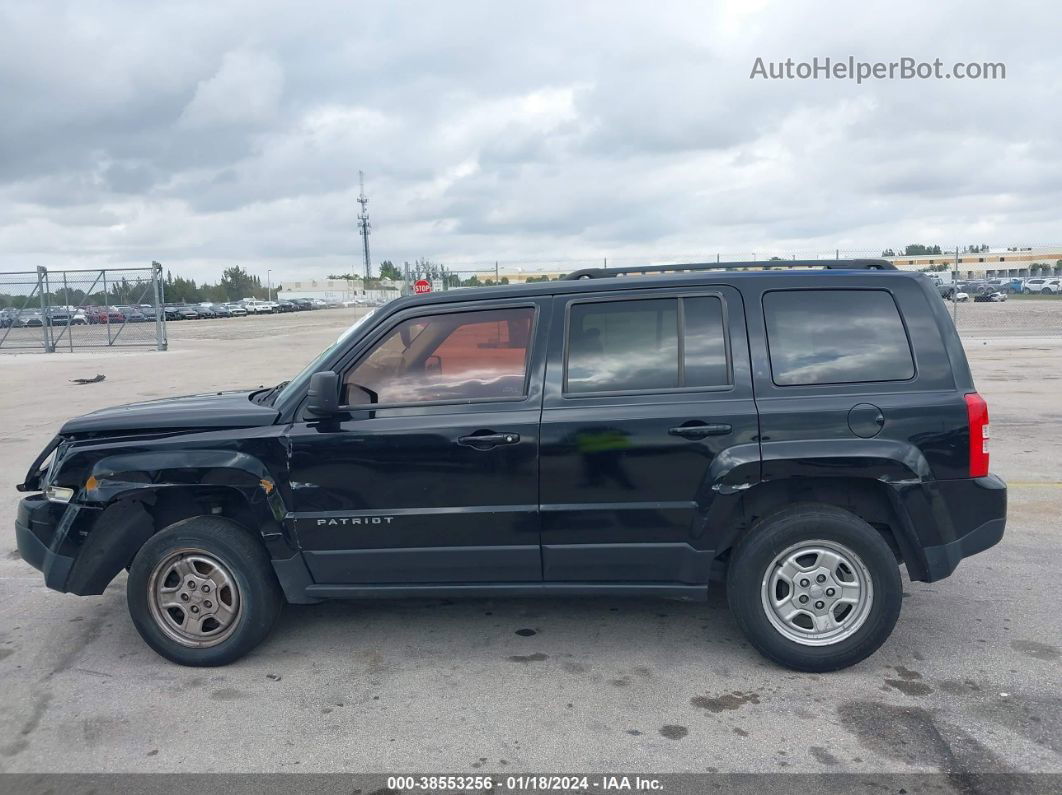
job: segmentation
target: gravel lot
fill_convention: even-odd
[[[744,643],[718,590],[707,604],[610,599],[362,602],[288,608],[272,637],[253,655],[227,669],[184,669],[162,661],[140,641],[125,611],[124,574],[101,596],[82,598],[50,592],[14,550],[15,484],[62,419],[101,407],[145,398],[270,383],[289,377],[352,320],[352,309],[170,324],[170,352],[0,355],[0,456],[0,524],[8,528],[0,552],[0,771],[390,771],[403,772],[626,771],[969,771],[1062,771],[1062,612],[1059,599],[1062,414],[1062,302],[1015,302],[958,309],[977,383],[992,408],[993,469],[1010,481],[1010,522],[1004,544],[961,565],[953,577],[935,584],[905,583],[904,611],[892,639],[875,656],[850,670],[828,675],[801,675],[770,665]],[[74,386],[70,378],[106,374],[100,384]]]

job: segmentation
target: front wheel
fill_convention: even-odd
[[[851,512],[830,506],[809,504],[794,506],[759,521],[735,550],[727,576],[727,594],[732,613],[751,643],[765,656],[782,665],[799,671],[822,672],[849,667],[874,653],[890,635],[900,612],[902,590],[897,560],[879,532]]]
[[[228,664],[253,650],[268,634],[280,612],[284,599],[265,549],[246,529],[218,516],[198,516],[178,522],[149,539],[134,558],[127,582],[127,603],[133,623],[144,641],[162,656],[175,663],[192,666],[218,666]]]

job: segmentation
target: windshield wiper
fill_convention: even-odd
[[[262,392],[257,394],[254,399],[256,403],[261,404],[269,403],[270,406],[281,390],[291,382],[287,381],[283,381],[274,386],[267,389]]]

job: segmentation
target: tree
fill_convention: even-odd
[[[389,260],[385,260],[380,263],[380,279],[388,279],[396,281],[401,281],[404,277],[402,271]]]
[[[254,295],[256,288],[260,288],[260,279],[253,277],[239,266],[233,266],[225,269],[218,285],[228,300],[234,301]]]
[[[938,255],[942,253],[939,245],[928,246],[921,244],[910,244],[905,247],[904,254],[908,256],[931,255]]]
[[[896,257],[895,251],[891,248],[883,250],[881,256],[884,257]]]

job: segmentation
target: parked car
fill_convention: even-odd
[[[1007,293],[1001,288],[989,282],[975,290],[972,294],[973,302],[1005,302],[1007,299]]]
[[[227,318],[232,317],[232,313],[225,304],[214,303],[210,305],[217,318]]]
[[[125,322],[136,323],[145,322],[147,318],[140,308],[135,306],[119,306],[114,308],[121,313],[125,317]]]
[[[277,308],[274,302],[255,299],[245,299],[240,302],[249,314],[272,314],[277,312]]]
[[[204,319],[213,319],[217,317],[217,313],[212,304],[208,303],[200,303],[193,307],[198,314],[199,318]]]
[[[180,320],[191,320],[200,318],[200,314],[198,309],[192,306],[186,305],[178,305],[176,308]]]
[[[21,310],[17,317],[17,326],[25,328],[34,327],[41,328],[44,324],[43,313],[39,310]]]
[[[276,304],[279,312],[284,313],[298,311],[298,307],[292,302],[288,301],[277,301]]]
[[[1062,293],[1062,281],[1058,278],[1033,278],[1026,280],[1023,289],[1024,294],[1038,294],[1047,295]]]
[[[126,323],[126,317],[117,307],[90,305],[82,308],[90,324],[111,323]]]
[[[248,313],[247,309],[238,303],[229,303],[224,305],[231,317],[245,317]]]
[[[184,319],[177,305],[168,304],[163,307],[165,315],[165,320],[170,321],[176,321]]]
[[[63,307],[49,307],[45,315],[52,326],[65,326],[69,325],[72,317],[71,311]]]
[[[312,299],[306,298],[296,298],[291,301],[302,311],[317,309]]]
[[[126,594],[133,624],[149,646],[172,662],[216,666],[237,660],[264,639],[286,601],[434,595],[655,595],[703,601],[722,580],[738,626],[765,657],[800,671],[828,671],[855,664],[883,645],[897,621],[904,592],[898,566],[914,581],[935,582],[1003,538],[1007,485],[989,470],[988,416],[949,314],[925,275],[898,271],[885,260],[844,260],[749,272],[748,265],[586,269],[559,281],[405,297],[363,317],[298,375],[274,387],[150,401],[69,419],[29,468],[15,522],[19,551],[52,589],[98,595],[127,566]],[[922,628],[932,644],[932,621],[974,621],[941,606]]]

